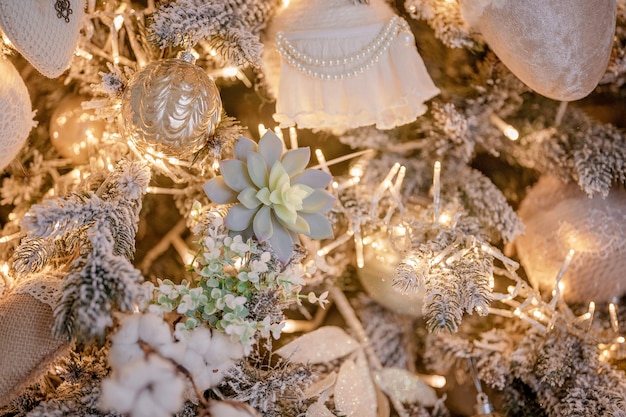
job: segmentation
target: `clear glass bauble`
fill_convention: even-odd
[[[397,267],[401,260],[398,252],[393,249],[390,240],[385,236],[377,236],[371,243],[364,245],[363,251],[364,263],[363,267],[357,270],[357,274],[362,285],[368,294],[381,305],[397,313],[417,317],[422,316],[423,292],[404,293],[394,287],[393,282]]]
[[[222,103],[218,88],[203,69],[183,59],[174,58],[154,62],[134,74],[130,79],[122,99],[122,113],[125,125],[125,133],[128,139],[132,141],[139,150],[158,156],[173,157],[184,159],[203,148],[208,138],[212,136],[220,119]]]

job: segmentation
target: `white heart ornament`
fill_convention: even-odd
[[[55,78],[61,75],[70,64],[79,39],[80,31],[85,13],[85,0],[64,0],[70,5],[65,7],[66,12],[71,9],[67,22],[64,15],[59,16],[55,6],[55,0],[0,0],[0,26],[2,30],[22,56],[29,61],[34,68],[47,77]]]
[[[555,100],[566,101],[578,100],[588,95],[597,85],[606,70],[611,53],[616,23],[616,0],[462,0],[461,5],[464,18],[468,23],[481,32],[486,42],[504,64],[523,82],[538,93]]]

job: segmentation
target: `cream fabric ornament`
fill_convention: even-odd
[[[0,0],[0,25],[1,29],[21,55],[31,63],[33,67],[47,77],[55,78],[61,75],[70,64],[78,42],[84,16],[85,0],[68,0],[62,1],[48,0]],[[55,7],[55,3],[67,3],[58,12]]]
[[[606,70],[611,52],[616,23],[616,0],[461,0],[461,10],[466,21],[481,33],[489,46],[506,66],[523,82],[538,93],[555,100],[566,101],[578,100],[588,95],[597,85]]]
[[[10,61],[0,57],[0,170],[5,169],[16,156],[24,145],[30,131],[35,124],[33,120],[34,114],[32,110],[29,93],[19,73]]]
[[[607,198],[588,198],[575,183],[564,184],[554,177],[547,176],[541,178],[537,184],[530,190],[520,207],[519,213],[526,227],[526,232],[515,241],[517,253],[531,283],[546,292],[554,290],[557,275],[570,249],[576,252],[561,281],[563,285],[561,293],[565,301],[577,303],[600,302],[607,302],[626,293],[626,207],[626,190],[622,187],[613,188]]]
[[[372,0],[369,5],[357,4],[350,0],[292,0],[290,5],[277,13],[266,33],[263,61],[270,90],[276,97],[276,113],[273,118],[283,127],[297,125],[302,128],[329,129],[337,133],[361,126],[374,125],[381,129],[388,129],[411,122],[426,111],[425,101],[440,93],[427,72],[422,60],[415,47],[415,40],[407,23],[396,15],[384,0]]]

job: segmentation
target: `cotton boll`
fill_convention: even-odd
[[[153,346],[165,345],[171,343],[172,343],[172,335],[168,324],[159,316],[152,314],[144,314],[140,316],[139,339]]]
[[[190,372],[197,387],[201,390],[205,390],[216,385],[223,379],[224,373],[227,370],[234,364],[234,360],[243,357],[243,348],[241,344],[232,342],[226,335],[218,331],[213,331],[204,327],[198,327],[192,330],[177,331],[176,335],[187,347],[180,362],[182,366]]]
[[[135,401],[135,393],[132,391],[121,385],[115,379],[104,379],[101,385],[101,396],[100,400],[103,408],[108,410],[113,408],[120,413],[126,413],[131,411]]]
[[[109,362],[112,368],[120,368],[133,361],[144,356],[144,352],[138,344],[139,334],[139,315],[131,315],[123,317],[122,324],[118,331],[111,337],[112,345],[109,351]]]
[[[228,336],[219,332],[214,332],[211,342],[207,350],[207,357],[215,358],[215,360],[225,360],[230,359],[234,360],[242,358],[244,355],[243,347],[240,343],[236,343],[230,340]]]
[[[102,385],[101,406],[107,410],[113,410],[128,414],[132,417],[168,417],[177,412],[182,408],[184,401],[185,382],[182,376],[176,369],[172,363],[154,354],[145,359],[140,359],[112,374],[112,377],[103,381]]]
[[[141,340],[166,357],[176,359],[181,357],[185,348],[174,343],[169,326],[162,318],[152,313],[146,314],[136,314],[125,316],[122,320],[122,324],[118,332],[112,336],[112,345],[109,354],[109,362],[114,369],[122,367],[138,359],[144,357],[145,353],[139,342]]]

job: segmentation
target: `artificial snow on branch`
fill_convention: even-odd
[[[152,21],[149,27],[149,36],[152,41],[162,48],[173,46],[191,47],[203,40],[207,40],[214,51],[218,52],[233,65],[241,65],[248,63],[258,67],[260,63],[260,58],[262,47],[258,34],[279,5],[278,0],[236,0],[207,2],[200,0],[176,0],[172,2],[162,4],[152,16]]]
[[[112,324],[112,310],[132,311],[141,294],[140,283],[144,280],[130,262],[135,252],[135,239],[143,197],[150,180],[150,171],[146,165],[135,161],[121,161],[115,169],[95,191],[75,192],[63,198],[51,199],[32,207],[21,224],[26,236],[14,253],[13,269],[22,276],[40,271],[47,266],[68,273],[63,285],[62,301],[55,310],[55,333],[84,342],[104,336],[105,329]]]

